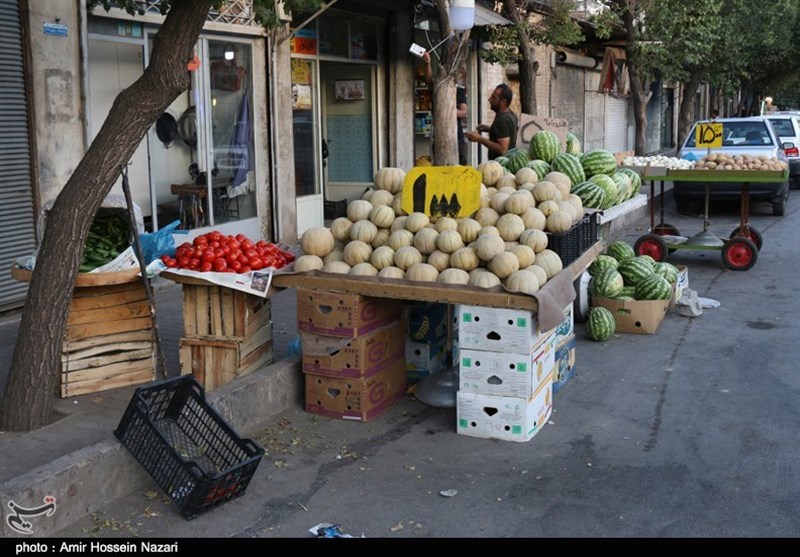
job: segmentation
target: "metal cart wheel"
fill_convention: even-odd
[[[650,234],[646,234],[638,238],[634,246],[634,252],[638,255],[647,255],[651,257],[657,262],[662,262],[666,260],[669,252],[667,243],[659,234]]]
[[[758,250],[754,242],[744,236],[739,236],[732,239],[728,240],[722,249],[722,261],[726,268],[736,271],[744,271],[753,267],[757,261],[758,257]]]
[[[760,232],[756,229],[748,225],[747,230],[747,234],[741,234],[742,227],[738,227],[732,231],[729,237],[731,239],[738,237],[742,237],[750,239],[755,245],[759,252],[763,245],[763,238]]]

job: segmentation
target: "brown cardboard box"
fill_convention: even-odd
[[[389,408],[404,395],[406,387],[406,373],[404,358],[392,363],[370,377],[356,379],[330,377],[305,373],[305,404],[307,412],[329,417],[366,422]]]
[[[405,327],[402,321],[397,321],[392,324],[355,339],[337,337],[307,333],[300,333],[303,353],[302,364],[303,372],[331,377],[352,378],[365,378],[375,374],[392,362],[404,358],[405,344]]]
[[[592,305],[606,308],[614,315],[616,332],[625,333],[636,333],[651,334],[656,332],[670,305],[670,300],[621,300],[598,297],[592,297]]]
[[[370,297],[354,294],[344,294],[298,289],[297,294],[297,311],[298,327],[300,331],[333,336],[355,338],[400,320],[401,316],[401,304],[399,300]]]

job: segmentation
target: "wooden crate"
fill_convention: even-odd
[[[185,337],[180,339],[180,358],[182,375],[192,374],[204,387],[207,392],[226,384],[237,377],[250,373],[273,361],[272,337],[272,323],[268,322],[244,339],[226,339],[219,337]]]
[[[64,398],[153,381],[156,369],[155,340],[151,311],[143,284],[137,277],[135,281],[127,283],[81,287],[75,288],[70,306],[64,340],[62,344],[60,383],[60,396]]]
[[[225,287],[213,285],[208,286],[189,284],[183,284],[183,300],[184,334],[186,338],[201,337],[213,337],[223,340],[242,340],[249,339],[266,324],[270,322],[270,300]]]

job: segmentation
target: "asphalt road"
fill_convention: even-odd
[[[675,251],[669,261],[689,267],[689,288],[721,305],[692,318],[671,311],[654,335],[619,334],[603,344],[586,340],[582,324],[577,325],[576,375],[554,398],[554,412],[547,427],[526,444],[456,435],[456,410],[428,407],[410,396],[371,423],[356,423],[315,417],[298,408],[276,418],[274,426],[251,435],[267,450],[245,494],[191,521],[183,519],[155,486],[119,501],[73,525],[63,536],[201,538],[205,537],[304,538],[319,523],[337,523],[345,534],[372,538],[671,537],[795,537],[800,535],[800,377],[797,372],[800,359],[800,193],[792,190],[784,217],[772,217],[769,205],[754,205],[750,223],[763,234],[764,244],[755,267],[745,272],[730,272],[723,268],[719,251]],[[739,221],[736,204],[713,205],[710,231],[726,237]],[[688,235],[702,230],[702,218],[674,214],[670,197],[667,206],[667,220]],[[632,244],[647,226],[629,229],[624,237]]]

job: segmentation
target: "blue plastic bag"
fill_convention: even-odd
[[[153,233],[145,233],[140,235],[140,242],[145,263],[148,264],[164,255],[174,257],[176,249],[173,234],[186,234],[189,230],[177,230],[181,223],[180,219],[175,221]]]

